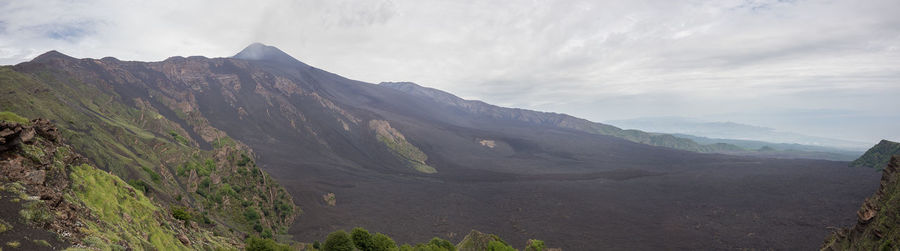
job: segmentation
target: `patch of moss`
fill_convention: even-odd
[[[51,246],[49,242],[45,240],[41,240],[39,239],[37,240],[33,240],[34,243],[39,246],[49,247]]]
[[[163,227],[163,223],[157,218],[161,210],[154,205],[141,193],[136,192],[122,180],[117,177],[87,165],[72,166],[71,177],[76,196],[103,222],[114,223],[124,222],[128,224],[114,224],[104,225],[86,224],[96,234],[90,237],[94,247],[106,250],[110,244],[122,241],[128,243],[133,247],[140,247],[144,249],[167,250],[188,250],[180,241],[176,240],[172,231]],[[126,214],[130,216],[130,221],[126,221],[122,216]],[[147,239],[143,238],[146,233]]]
[[[28,119],[18,115],[18,114],[8,111],[4,111],[0,112],[0,121],[6,121],[18,123],[23,124],[28,124],[29,120]]]
[[[6,242],[6,245],[13,248],[17,248],[21,246],[21,243],[18,241],[8,241],[10,242]]]
[[[54,219],[54,215],[50,211],[44,204],[43,201],[30,201],[24,204],[23,208],[19,212],[20,216],[27,222],[31,222],[37,224],[42,224],[50,222]]]
[[[13,229],[13,226],[1,219],[0,220],[0,233],[2,233]]]
[[[22,144],[22,149],[24,152],[25,157],[26,157],[36,162],[40,162],[41,159],[45,157],[46,154],[44,152],[39,146],[35,145],[26,144]]]

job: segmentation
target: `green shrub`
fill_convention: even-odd
[[[6,243],[6,245],[13,248],[17,248],[20,247],[21,243],[18,241],[10,241]]]
[[[525,249],[525,251],[543,251],[545,248],[545,244],[543,241],[534,239],[530,239],[528,242],[528,246]]]
[[[149,191],[149,186],[142,180],[137,180],[131,179],[133,180],[129,180],[127,183],[137,190],[143,192],[144,194],[148,194],[150,190]]]
[[[353,243],[349,234],[342,230],[338,230],[328,235],[324,244],[323,251],[353,251],[354,247]]]
[[[447,240],[442,239],[437,237],[434,237],[434,238],[430,240],[429,244],[438,247],[444,248],[450,251],[455,251],[455,246]]]
[[[260,219],[260,216],[258,212],[253,208],[249,208],[245,210],[244,215],[246,220],[251,221],[257,220]]]
[[[287,251],[291,250],[290,246],[278,243],[271,239],[265,238],[254,237],[250,237],[245,240],[245,251]]]
[[[34,243],[39,246],[49,247],[51,246],[49,242],[45,240],[41,240],[39,239],[37,240],[33,240]]]
[[[243,167],[247,165],[247,164],[251,162],[251,160],[247,155],[243,154],[241,154],[241,158],[237,163],[238,166]]]
[[[148,174],[153,182],[158,183],[161,181],[161,177],[160,174],[153,170],[145,166],[141,166],[142,170]]]
[[[373,238],[373,242],[374,248],[373,250],[382,251],[397,250],[398,248],[394,240],[393,240],[389,237],[385,235],[380,233],[376,233]]]
[[[359,227],[355,227],[351,232],[351,238],[354,244],[359,250],[364,251],[374,251],[374,245],[372,235],[366,230]]]
[[[183,208],[179,207],[174,207],[172,210],[172,214],[174,218],[187,222],[192,220],[192,215],[187,211]]]
[[[493,240],[488,243],[488,246],[487,251],[515,251],[517,250],[508,245],[500,241]]]
[[[180,135],[174,130],[170,130],[169,133],[177,143],[187,146],[190,146],[190,143],[188,139]]]
[[[2,233],[13,229],[13,226],[7,223],[1,219],[0,220],[0,233]]]
[[[50,222],[54,217],[47,207],[44,206],[42,201],[30,201],[24,205],[22,210],[19,212],[21,217],[27,221],[32,222],[38,224],[42,224]]]

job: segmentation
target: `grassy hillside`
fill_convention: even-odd
[[[883,140],[868,150],[861,156],[857,159],[851,162],[850,166],[856,167],[860,167],[883,168],[890,160],[893,155],[900,154],[900,143],[884,140]]]
[[[192,216],[189,220],[223,235],[236,236],[241,232],[271,237],[284,233],[299,211],[295,206],[290,195],[276,182],[256,166],[249,148],[218,131],[214,131],[216,138],[207,143],[193,131],[197,124],[175,116],[166,116],[162,114],[174,114],[170,107],[157,101],[123,98],[100,83],[83,83],[58,72],[43,72],[35,74],[22,74],[9,67],[0,67],[0,110],[34,118],[48,118],[58,125],[61,135],[76,151],[89,159],[92,164],[115,175],[145,193],[165,209],[182,208]],[[17,120],[11,115],[1,114],[9,120]]]
[[[4,134],[2,145],[5,151],[0,151],[0,177],[0,190],[17,195],[15,199],[2,202],[22,205],[17,218],[7,218],[2,221],[22,221],[33,227],[42,228],[55,232],[63,239],[79,247],[102,250],[155,250],[234,249],[238,247],[239,239],[219,235],[205,228],[193,228],[176,218],[145,196],[143,192],[116,176],[87,164],[87,160],[79,155],[56,134],[56,130],[47,120],[35,120],[35,126],[22,126],[16,123],[0,123],[1,130],[13,133]]]

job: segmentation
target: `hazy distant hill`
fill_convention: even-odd
[[[858,158],[862,155],[862,151],[854,151],[841,149],[830,147],[814,146],[791,143],[777,143],[749,140],[723,139],[702,137],[684,134],[672,134],[675,136],[692,140],[701,144],[707,144],[724,143],[734,145],[746,149],[746,151],[736,152],[732,152],[729,154],[742,155],[761,156],[781,158],[799,158],[822,159],[840,161],[852,161]],[[759,151],[764,148],[772,151]]]
[[[703,137],[725,139],[747,140],[780,143],[790,143],[814,146],[835,148],[852,151],[863,151],[869,147],[867,143],[820,137],[811,136],[788,132],[782,132],[772,128],[763,127],[729,122],[713,122],[690,118],[680,117],[644,117],[632,119],[605,121],[610,124],[625,128],[633,128],[653,132],[680,134],[685,134]]]

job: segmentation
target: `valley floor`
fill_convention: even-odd
[[[692,165],[665,165],[643,167],[641,172],[607,170],[594,175],[588,174],[517,176],[499,173],[484,173],[477,175],[446,175],[435,178],[409,177],[358,170],[333,171],[334,167],[291,164],[276,157],[262,155],[259,162],[287,188],[304,211],[290,230],[298,241],[322,240],[331,231],[359,226],[378,232],[390,233],[400,243],[422,242],[436,236],[458,242],[470,229],[498,234],[515,246],[523,246],[528,238],[544,239],[550,247],[560,247],[566,250],[650,250],[667,249],[694,250],[755,248],[762,249],[810,250],[820,246],[830,227],[851,225],[860,202],[877,188],[880,173],[868,168],[849,168],[846,162],[806,160],[744,159]],[[328,206],[322,196],[326,193],[335,193],[335,206]]]

